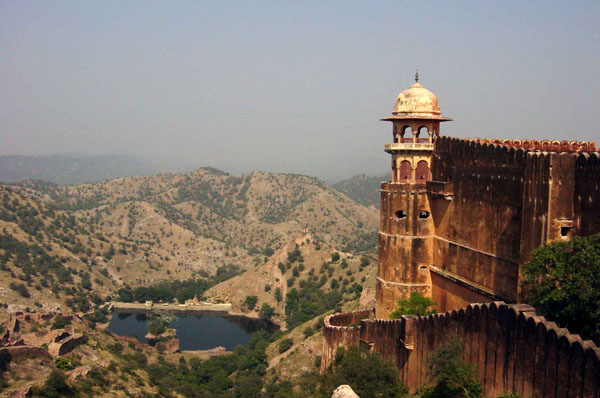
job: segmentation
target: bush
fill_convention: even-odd
[[[476,369],[474,364],[462,360],[462,345],[460,341],[456,340],[452,340],[441,346],[431,357],[428,365],[430,369],[432,384],[423,386],[421,398],[479,398],[482,394],[482,388],[476,377]]]
[[[76,395],[76,391],[72,388],[66,383],[66,378],[61,371],[54,369],[50,374],[45,383],[42,387],[34,387],[32,390],[32,396],[35,397],[53,398],[70,397]]]
[[[253,310],[255,307],[258,301],[258,297],[253,295],[248,295],[242,305],[248,308],[249,310]]]
[[[56,315],[53,320],[53,322],[51,328],[53,330],[58,329],[62,329],[66,326],[67,322],[65,318],[59,315]]]
[[[155,318],[150,321],[148,325],[148,333],[149,333],[156,336],[161,334],[165,332],[167,328],[167,323],[164,319],[160,318]]]
[[[399,300],[397,304],[398,305],[397,309],[390,314],[390,319],[399,319],[403,315],[410,315],[423,316],[435,314],[436,312],[432,307],[438,304],[429,298],[425,297],[416,291],[412,291],[409,300]]]
[[[523,266],[523,287],[527,294],[528,302],[535,307],[547,318],[558,323],[560,327],[568,328],[570,332],[580,334],[583,339],[591,339],[600,345],[600,277],[600,234],[586,237],[575,237],[567,242],[554,242],[546,246],[534,250],[532,254],[532,260]]]
[[[337,262],[340,258],[340,256],[338,252],[334,252],[331,256],[331,262],[333,263]]]
[[[54,360],[55,367],[61,370],[70,370],[74,368],[74,367],[71,362],[71,361],[66,358],[60,357],[59,357]]]
[[[262,319],[270,321],[275,311],[275,308],[266,303],[263,303],[259,312],[259,315]]]
[[[281,353],[285,352],[290,349],[293,345],[294,342],[292,338],[286,338],[280,341],[278,348],[280,354]]]
[[[307,338],[313,335],[315,331],[315,329],[313,327],[309,326],[304,329],[303,333],[305,337],[306,338]]]
[[[343,348],[339,348],[336,353],[334,364],[323,377],[319,392],[322,397],[330,397],[333,390],[343,384],[349,384],[359,397],[382,397],[399,398],[403,396],[407,393],[407,389],[398,379],[398,372],[394,364],[385,360],[376,353],[352,347],[347,350]]]
[[[25,298],[29,298],[30,297],[30,293],[28,291],[27,287],[23,284],[19,284],[15,282],[11,282],[9,286],[10,286],[11,289],[17,291],[21,296]]]

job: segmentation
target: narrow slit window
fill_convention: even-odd
[[[430,214],[429,212],[425,211],[421,211],[419,214],[419,218],[422,219],[424,219],[429,218]]]

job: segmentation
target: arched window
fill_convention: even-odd
[[[416,182],[424,182],[428,180],[429,180],[430,176],[429,177],[430,172],[429,167],[427,162],[423,160],[422,160],[417,163],[416,174]]]
[[[403,143],[412,142],[412,130],[410,126],[404,126],[402,130],[401,137],[401,142]]]
[[[423,126],[420,126],[417,133],[417,138],[416,142],[419,143],[428,143],[429,141],[429,132],[427,127]]]
[[[408,182],[411,178],[411,172],[412,170],[410,162],[406,160],[405,160],[401,162],[400,169],[400,181],[398,182]]]

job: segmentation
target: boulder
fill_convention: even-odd
[[[349,385],[341,385],[334,391],[331,398],[359,398],[359,397],[352,389]]]

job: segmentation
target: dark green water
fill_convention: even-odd
[[[247,318],[210,315],[175,315],[176,319],[167,326],[176,330],[181,350],[203,350],[221,346],[231,351],[238,344],[242,345],[248,342],[252,333],[258,330],[266,330],[273,331],[276,327],[263,321],[253,320]],[[148,318],[145,313],[119,313],[113,312],[111,321],[107,329],[118,335],[136,337],[141,343],[146,343],[145,336],[147,332]]]

